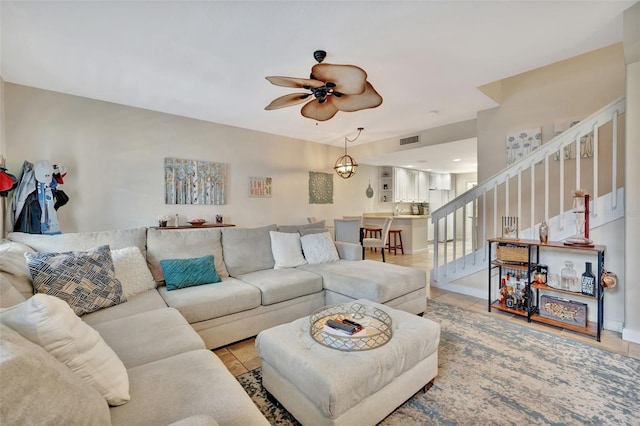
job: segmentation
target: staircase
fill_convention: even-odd
[[[501,237],[502,216],[518,216],[518,237],[528,239],[538,239],[538,227],[543,220],[547,222],[552,240],[558,241],[576,234],[575,215],[572,211],[574,190],[578,188],[591,195],[590,230],[624,217],[624,163],[623,158],[625,98],[613,102],[539,147],[523,158],[431,213],[431,219],[434,224],[433,263],[430,280],[432,286],[452,289],[452,282],[487,269],[487,238]],[[448,236],[448,227],[453,227],[453,239],[439,243],[438,229]]]

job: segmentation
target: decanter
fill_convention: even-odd
[[[561,279],[562,289],[574,292],[581,292],[580,284],[577,277],[577,273],[573,267],[573,261],[565,261],[565,267],[561,271]]]

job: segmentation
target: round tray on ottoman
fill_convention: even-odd
[[[375,349],[387,343],[392,338],[392,318],[385,312],[372,306],[355,303],[351,304],[331,305],[318,309],[310,315],[310,332],[313,339],[325,346],[342,351],[361,351]],[[330,328],[327,324],[327,320],[341,321],[345,319],[350,320],[362,325],[364,329],[350,336],[344,332]]]

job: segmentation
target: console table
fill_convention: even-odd
[[[171,226],[162,227],[156,226],[150,228],[161,230],[165,230],[186,229],[196,229],[209,228],[230,227],[234,227],[237,225],[224,223],[226,224],[213,223],[207,224],[196,226],[189,225]]]

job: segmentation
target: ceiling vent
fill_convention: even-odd
[[[400,139],[400,144],[401,146],[410,144],[419,143],[420,141],[419,135],[414,135],[416,136],[412,136]]]

